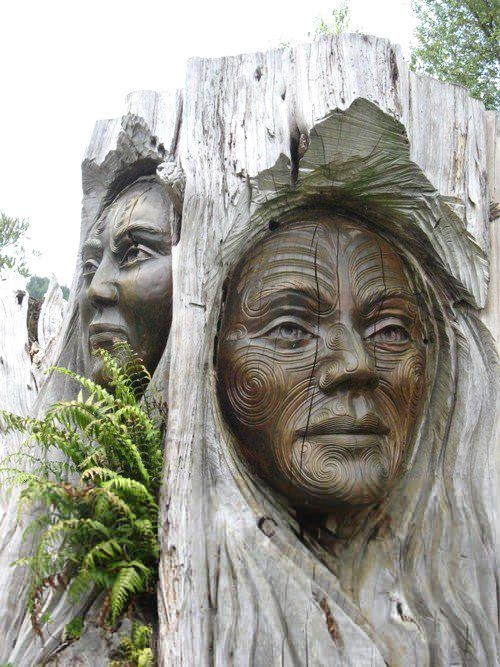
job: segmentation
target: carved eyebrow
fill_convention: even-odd
[[[94,254],[99,253],[100,255],[103,251],[103,245],[100,239],[96,237],[93,237],[84,242],[82,249],[82,258],[88,254]]]
[[[124,225],[117,230],[115,230],[114,237],[112,243],[113,250],[118,248],[126,242],[127,237],[142,236],[155,236],[160,238],[164,237],[164,239],[167,243],[169,237],[168,232],[161,229],[157,226],[152,224],[140,221],[138,221],[128,225]]]
[[[329,306],[333,303],[331,298],[321,285],[317,286],[312,284],[305,284],[300,286],[284,286],[263,288],[260,293],[266,300],[266,306],[281,299],[288,299],[292,296],[292,306],[294,305],[293,301],[297,300],[310,302],[314,304],[318,304],[318,299],[322,306],[321,311],[323,311],[325,305]],[[255,293],[256,300],[259,295]]]
[[[415,297],[412,293],[400,288],[383,288],[374,291],[365,299],[361,299],[361,311],[366,315],[372,312],[375,308],[379,307],[382,308],[385,301],[392,299],[398,299],[407,303],[414,308],[418,305]]]

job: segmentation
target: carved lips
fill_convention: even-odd
[[[128,342],[127,328],[121,326],[103,323],[89,325],[89,346],[92,351],[94,351],[100,348],[111,349],[119,342]]]
[[[334,505],[363,505],[381,499],[399,475],[412,438],[425,383],[426,352],[416,290],[409,277],[409,270],[387,242],[353,221],[339,216],[291,223],[272,232],[242,259],[231,276],[221,322],[217,362],[219,396],[223,412],[235,435],[239,451],[250,466],[295,506],[326,513]]]
[[[305,427],[296,431],[296,437],[311,438],[315,436],[344,434],[345,435],[364,435],[368,434],[377,435],[388,435],[389,429],[376,414],[368,413],[359,420],[349,415],[331,417],[317,423],[309,424]]]

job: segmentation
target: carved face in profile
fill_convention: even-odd
[[[400,471],[414,431],[425,383],[425,341],[416,299],[416,291],[399,255],[381,238],[349,219],[337,217],[325,220],[296,222],[278,229],[252,249],[231,275],[220,329],[217,366],[219,394],[224,414],[235,432],[242,455],[252,468],[295,506],[322,513],[341,505],[362,505],[376,501],[387,493]]]
[[[165,346],[171,325],[172,279],[170,222],[168,218],[169,204],[162,186],[153,180],[137,182],[121,193],[105,212],[95,235],[86,241],[83,248],[83,274],[85,283],[80,296],[80,308],[86,373],[94,380],[106,385],[101,359],[93,353],[100,348],[111,350],[118,342],[126,342],[139,356],[150,373],[154,372]]]

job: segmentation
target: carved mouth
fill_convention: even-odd
[[[341,434],[335,433],[328,433],[330,434],[316,435],[296,438],[294,442],[294,448],[300,451],[303,446],[313,446],[328,450],[330,448],[348,450],[364,449],[372,447],[380,448],[382,435],[373,433],[366,434],[352,433],[345,433]]]
[[[368,413],[359,420],[349,415],[336,416],[325,419],[320,422],[308,424],[305,428],[298,429],[295,433],[296,437],[307,439],[313,439],[318,440],[321,436],[344,435],[350,436],[369,435],[375,435],[380,436],[388,434],[390,430],[376,414]]]
[[[120,342],[127,342],[128,338],[126,329],[122,326],[103,323],[89,325],[89,346],[92,351],[101,348],[108,349],[112,349],[114,345]]]

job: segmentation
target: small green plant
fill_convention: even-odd
[[[331,16],[325,20],[323,17],[316,18],[316,25],[313,33],[309,32],[307,36],[317,41],[318,40],[327,35],[339,35],[348,31],[350,22],[350,8],[348,0],[344,0],[338,4],[338,6],[331,11]]]
[[[10,217],[0,211],[0,277],[5,270],[17,272],[22,276],[27,278],[30,274],[26,264],[26,254],[23,244],[26,239],[26,234],[29,228],[29,223],[25,220]]]
[[[65,626],[64,633],[64,639],[69,640],[74,640],[79,639],[83,631],[84,627],[84,619],[81,617],[75,617]]]
[[[130,349],[121,347],[119,356],[100,350],[112,393],[99,385],[64,368],[53,369],[74,379],[82,388],[76,400],[53,404],[42,420],[0,412],[4,429],[27,432],[28,437],[19,453],[8,459],[3,471],[9,483],[21,486],[22,501],[36,504],[40,509],[27,531],[37,536],[37,545],[32,555],[16,562],[29,567],[32,576],[29,607],[35,630],[41,635],[41,615],[45,595],[49,589],[69,589],[70,594],[77,598],[94,586],[96,592],[106,591],[101,614],[101,622],[114,624],[135,596],[154,593],[157,576],[158,546],[157,542],[158,498],[162,466],[161,410],[159,401],[142,397],[151,377]],[[32,451],[42,452],[34,458]],[[18,467],[12,468],[13,457]]]
[[[118,653],[119,659],[110,662],[108,667],[153,667],[154,663],[153,651],[151,647],[153,633],[152,626],[134,623],[132,629],[131,637],[126,636],[122,637]]]

